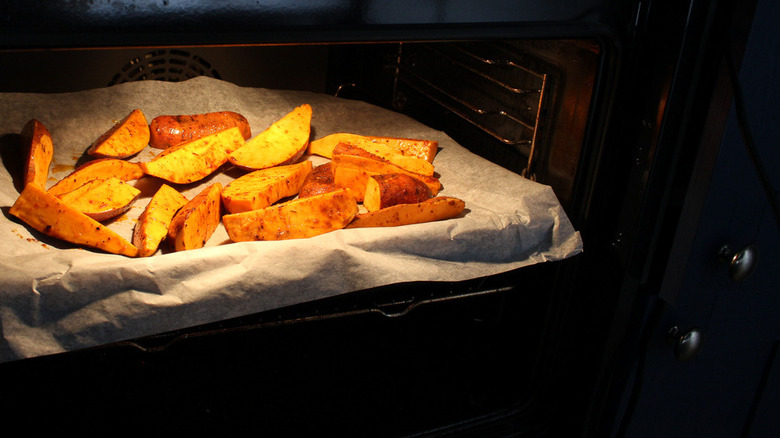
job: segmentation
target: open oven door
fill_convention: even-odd
[[[720,106],[721,117],[726,117],[723,135],[715,135],[714,148],[702,147],[700,163],[711,163],[711,176],[698,187],[707,190],[697,223],[693,219],[691,232],[676,241],[685,241],[690,245],[677,260],[671,259],[652,321],[637,369],[636,383],[628,403],[628,410],[616,435],[632,437],[780,437],[780,319],[780,273],[780,218],[777,207],[780,156],[776,144],[780,128],[771,118],[780,111],[780,89],[776,84],[778,44],[775,27],[780,17],[780,4],[768,1],[758,1],[741,67],[734,68],[730,78],[728,64],[724,58],[719,90],[734,94],[731,105]],[[697,206],[688,202],[697,184],[692,182],[683,210],[696,210]],[[702,169],[692,169],[694,182]],[[678,235],[685,234],[685,227],[680,225]]]

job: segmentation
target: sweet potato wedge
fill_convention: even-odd
[[[212,173],[226,163],[230,153],[243,146],[245,141],[238,127],[234,127],[167,148],[150,161],[140,162],[139,165],[146,174],[158,177],[172,183],[185,184],[199,181]]]
[[[409,175],[400,173],[390,174],[373,175],[368,178],[363,202],[363,206],[369,211],[373,211],[399,204],[409,204],[418,203],[428,199],[433,196],[429,187],[422,181]]]
[[[384,146],[395,150],[405,156],[409,156],[419,158],[432,163],[438,151],[438,142],[429,140],[417,139],[384,137],[378,136],[366,136],[348,133],[334,133],[310,142],[308,152],[311,155],[318,155],[327,158],[331,158],[334,147],[339,143],[348,143],[371,150],[372,147],[380,147]]]
[[[87,151],[89,155],[102,158],[126,158],[135,155],[146,147],[149,143],[150,137],[150,133],[146,118],[142,111],[138,109],[134,109],[120,121],[96,139]]]
[[[315,167],[306,178],[298,194],[298,198],[304,198],[333,191],[338,189],[333,180],[333,175],[331,162],[326,162]]]
[[[221,202],[220,198],[223,187],[220,183],[214,183],[205,188],[178,211],[171,221],[167,236],[174,249],[180,251],[202,248],[213,234],[219,224],[221,215]]]
[[[372,175],[401,173],[410,175],[424,182],[431,190],[433,197],[441,190],[441,184],[438,178],[434,176],[426,176],[409,172],[384,160],[355,155],[339,154],[337,153],[333,155],[332,161],[334,182],[339,187],[350,188],[358,202],[363,202],[368,178]]]
[[[251,130],[248,120],[241,114],[231,111],[220,111],[199,114],[183,115],[163,115],[153,118],[149,125],[150,135],[149,146],[163,150],[181,143],[187,142],[233,127],[238,127],[244,139],[248,140],[251,136]]]
[[[40,232],[53,237],[76,244],[96,248],[111,253],[133,257],[137,256],[138,251],[136,247],[112,230],[65,203],[55,196],[48,193],[36,184],[28,184],[11,208],[9,212]]]
[[[90,161],[82,165],[48,189],[48,193],[57,196],[69,192],[86,183],[92,180],[113,177],[126,181],[136,180],[144,176],[144,173],[137,163],[132,163],[121,159],[105,158]]]
[[[22,141],[27,150],[24,171],[24,185],[32,183],[37,184],[40,188],[45,188],[53,155],[53,144],[50,132],[43,123],[35,119],[30,119],[24,126],[21,132]]]
[[[264,131],[246,142],[244,146],[230,154],[229,161],[236,166],[248,170],[258,170],[280,165],[292,164],[298,161],[307,150],[310,135],[312,110],[310,105],[305,104],[298,107],[274,123]]]
[[[166,236],[173,217],[179,209],[183,207],[189,201],[186,197],[175,189],[168,185],[162,184],[139,217],[133,231],[133,243],[138,249],[138,257],[152,256],[158,249],[160,244]]]
[[[349,134],[333,134],[319,140],[329,145],[326,150],[322,155],[328,155],[328,158],[332,158],[334,154],[338,153],[339,148],[343,154],[346,146],[348,146],[349,153],[355,155],[360,155],[355,149],[364,151],[378,158],[386,161],[410,172],[430,176],[434,175],[434,168],[433,164],[425,159],[412,155],[406,153],[402,150],[396,147],[391,146],[386,142],[369,140],[371,138]],[[308,151],[323,151],[321,146],[310,147]],[[338,143],[330,145],[334,141],[344,138]]]
[[[280,240],[312,237],[342,228],[348,224],[358,212],[358,205],[348,189],[340,189],[335,191],[302,199],[298,199],[270,206],[262,209],[239,213],[224,215],[222,220],[230,239],[236,242],[262,240]]]
[[[306,177],[312,171],[312,162],[307,160],[299,163],[254,171],[238,178],[229,183],[222,192],[222,200],[226,211],[230,213],[237,213],[266,207],[284,198],[296,195],[299,191]]]
[[[140,190],[115,177],[105,179],[98,179],[90,181],[70,192],[58,196],[60,200],[97,221],[104,221],[120,215],[127,211],[140,195]]]
[[[346,228],[385,227],[390,227],[429,222],[447,219],[458,216],[465,208],[465,202],[456,198],[442,196],[431,198],[422,202],[411,204],[399,204],[371,212],[359,214]]]

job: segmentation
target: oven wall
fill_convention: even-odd
[[[34,50],[0,51],[0,92],[26,92],[55,93],[70,92],[103,87],[126,81],[150,79],[173,81],[180,81],[196,76],[208,76],[222,79],[240,86],[325,92],[327,83],[329,50],[328,45],[289,45],[282,46],[226,47],[151,47],[100,49]]]

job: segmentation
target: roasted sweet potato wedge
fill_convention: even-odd
[[[333,175],[331,162],[326,162],[315,167],[306,178],[298,194],[298,198],[304,198],[333,191],[338,189],[333,180]]]
[[[120,215],[127,211],[137,199],[141,191],[116,177],[105,179],[98,179],[90,181],[70,192],[58,196],[60,200],[97,221],[104,221]]]
[[[28,184],[11,208],[9,212],[40,232],[53,237],[76,244],[96,248],[111,253],[133,257],[137,256],[138,249],[117,233],[65,203],[58,198],[45,191],[36,184]]]
[[[56,196],[69,192],[90,181],[97,179],[106,179],[110,177],[115,177],[125,181],[129,181],[138,179],[145,175],[137,163],[132,163],[121,159],[105,158],[90,161],[82,165],[77,168],[67,176],[63,178],[50,188],[48,190],[49,193]]]
[[[21,132],[21,138],[23,143],[27,150],[24,171],[24,185],[32,183],[37,184],[40,188],[45,188],[49,173],[49,169],[53,155],[53,144],[50,132],[43,123],[35,119],[30,119],[24,126]]]
[[[152,256],[158,249],[160,244],[166,236],[171,222],[176,212],[188,202],[187,198],[177,190],[166,184],[162,184],[139,217],[133,231],[133,243],[138,249],[138,257]]]
[[[307,150],[310,134],[312,110],[311,105],[305,104],[298,107],[274,123],[264,131],[246,142],[244,146],[229,155],[229,161],[236,166],[249,170],[258,170],[280,165],[292,164],[298,161]]]
[[[150,137],[150,133],[146,118],[142,111],[138,109],[134,109],[118,123],[109,129],[96,140],[87,151],[89,155],[102,158],[126,158],[135,155],[146,147],[149,143]]]
[[[417,174],[410,172],[384,160],[365,156],[334,153],[332,160],[334,183],[340,187],[350,188],[358,202],[363,202],[368,178],[372,175],[401,173],[410,175],[424,182],[430,188],[434,197],[441,189],[441,183],[437,177]]]
[[[376,140],[373,141],[368,137],[359,136],[350,134],[333,134],[320,140],[322,142],[328,145],[326,151],[316,155],[327,155],[328,158],[332,158],[334,154],[343,153],[348,153],[354,155],[361,155],[358,151],[362,150],[378,158],[388,162],[410,172],[430,176],[434,175],[434,167],[432,163],[424,159],[406,152],[396,147],[389,145],[389,143]],[[310,145],[309,152],[322,150],[322,146],[317,146],[313,148]],[[343,140],[335,144],[332,141]],[[397,147],[401,143],[394,143]]]
[[[465,208],[465,202],[456,198],[442,196],[431,198],[422,202],[411,204],[399,204],[371,212],[359,214],[346,228],[382,227],[390,227],[437,221],[457,217]]]
[[[178,211],[171,221],[167,236],[175,251],[181,251],[202,248],[213,234],[219,224],[221,215],[221,192],[223,188],[220,183],[214,183],[205,188]]]
[[[227,185],[222,192],[222,201],[228,213],[237,213],[266,207],[284,198],[296,195],[299,191],[306,177],[312,171],[312,162],[307,160],[299,163],[259,170],[244,175],[234,180]]]
[[[279,240],[305,238],[319,235],[345,227],[354,217],[358,211],[357,203],[348,189],[340,189],[335,191],[302,199],[298,199],[270,206],[262,209],[227,215],[223,216],[222,220],[230,239],[236,242],[260,240]]]
[[[401,173],[389,174],[373,175],[368,178],[363,202],[363,206],[369,211],[373,211],[399,204],[409,204],[418,203],[428,199],[433,196],[429,187],[422,181],[409,175]]]
[[[164,149],[182,143],[187,142],[233,127],[238,127],[244,139],[248,140],[251,136],[251,130],[248,120],[241,114],[231,111],[221,111],[198,114],[184,115],[163,115],[153,118],[149,126],[150,134],[150,146],[155,148]]]
[[[161,152],[153,159],[139,164],[144,173],[178,184],[185,184],[199,181],[215,171],[227,162],[228,155],[244,145],[244,139],[238,127],[233,127],[191,141],[167,148]]]
[[[348,133],[334,133],[310,142],[308,152],[311,155],[317,155],[328,158],[332,157],[333,150],[338,143],[346,143],[365,148],[370,151],[373,148],[382,148],[386,147],[398,151],[401,155],[419,158],[432,163],[438,151],[438,142],[429,140],[417,139],[384,137],[378,136],[366,136]]]

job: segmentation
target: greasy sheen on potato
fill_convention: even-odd
[[[441,184],[437,176],[429,176],[413,173],[399,167],[381,158],[362,150],[350,147],[340,143],[334,151],[332,161],[334,182],[337,186],[351,189],[358,202],[363,202],[369,177],[373,175],[397,173],[407,174],[420,180],[429,186],[434,197],[441,189]]]
[[[170,223],[167,235],[175,251],[181,251],[202,248],[213,234],[220,222],[221,212],[221,192],[223,188],[220,183],[213,183],[204,189],[180,209],[174,216]]]
[[[145,174],[157,177],[175,184],[186,184],[199,181],[214,172],[226,163],[230,153],[244,146],[244,140],[239,128],[234,127],[167,148],[159,153],[156,157],[149,161],[138,163]]]
[[[368,136],[349,133],[334,133],[310,142],[308,153],[328,158],[332,157],[333,150],[338,143],[348,143],[363,148],[370,151],[389,148],[395,150],[401,155],[409,157],[415,157],[426,161],[432,163],[438,151],[438,142],[429,140],[419,139],[399,138],[376,136]]]
[[[312,162],[307,160],[299,163],[258,170],[244,175],[234,180],[227,185],[222,192],[223,204],[228,213],[237,213],[266,207],[282,199],[296,195],[299,191],[305,179],[312,169]]]
[[[247,141],[244,146],[230,154],[229,161],[234,165],[247,170],[258,170],[280,165],[292,164],[298,161],[306,151],[310,137],[312,109],[310,105],[303,104],[275,122],[265,130],[253,138]]]
[[[399,204],[374,211],[358,214],[346,228],[390,227],[437,221],[457,217],[465,208],[465,202],[456,198],[440,196],[428,199],[424,201],[412,204]]]
[[[24,185],[32,183],[39,185],[41,188],[45,188],[49,173],[49,169],[53,156],[53,144],[51,135],[49,131],[43,123],[36,119],[30,119],[24,126],[20,134],[23,144],[27,151],[24,170]]]
[[[381,142],[373,142],[365,140],[364,141],[346,142],[338,142],[330,151],[330,159],[336,154],[347,154],[373,158],[379,160],[383,160],[412,173],[430,176],[434,175],[434,167],[432,163],[418,157],[411,155],[406,155],[401,151]]]
[[[138,249],[120,235],[106,226],[63,202],[58,198],[48,193],[36,184],[28,184],[14,203],[9,212],[43,234],[76,244],[96,248],[111,253],[133,257],[137,256]]]
[[[150,135],[149,145],[154,148],[163,149],[200,138],[232,127],[238,127],[244,139],[248,140],[251,136],[251,130],[249,122],[242,114],[231,111],[218,111],[198,114],[182,115],[161,115],[153,118],[149,125]]]
[[[58,196],[60,200],[90,217],[98,221],[104,221],[120,215],[128,210],[140,195],[140,190],[116,177],[104,179],[97,179],[90,181],[71,191]]]
[[[432,197],[433,195],[429,187],[422,181],[407,174],[399,173],[387,174],[373,175],[368,178],[363,202],[363,206],[369,211],[373,211],[399,204],[411,204],[421,202]]]
[[[222,220],[230,239],[235,242],[246,241],[262,241],[307,238],[343,228],[354,218],[358,211],[358,205],[348,189],[340,189],[335,191],[273,205],[262,209],[233,214],[224,215]]]
[[[134,109],[118,123],[113,126],[96,139],[87,151],[89,155],[102,158],[126,158],[134,155],[141,151],[148,145],[150,138],[149,128],[145,116],[142,111],[138,109]]]
[[[333,176],[331,162],[326,162],[315,167],[306,178],[298,194],[299,199],[333,191],[338,189],[333,180]]]
[[[138,179],[142,177],[144,173],[137,163],[133,163],[122,159],[105,158],[90,161],[78,167],[72,172],[48,189],[48,193],[57,196],[75,189],[90,181],[97,179],[106,179],[110,177],[115,177],[125,181],[129,181]]]
[[[138,219],[133,231],[133,243],[138,249],[138,257],[145,257],[153,255],[158,249],[160,244],[166,236],[171,222],[176,212],[188,202],[187,198],[177,190],[166,184],[162,184],[153,196]]]

